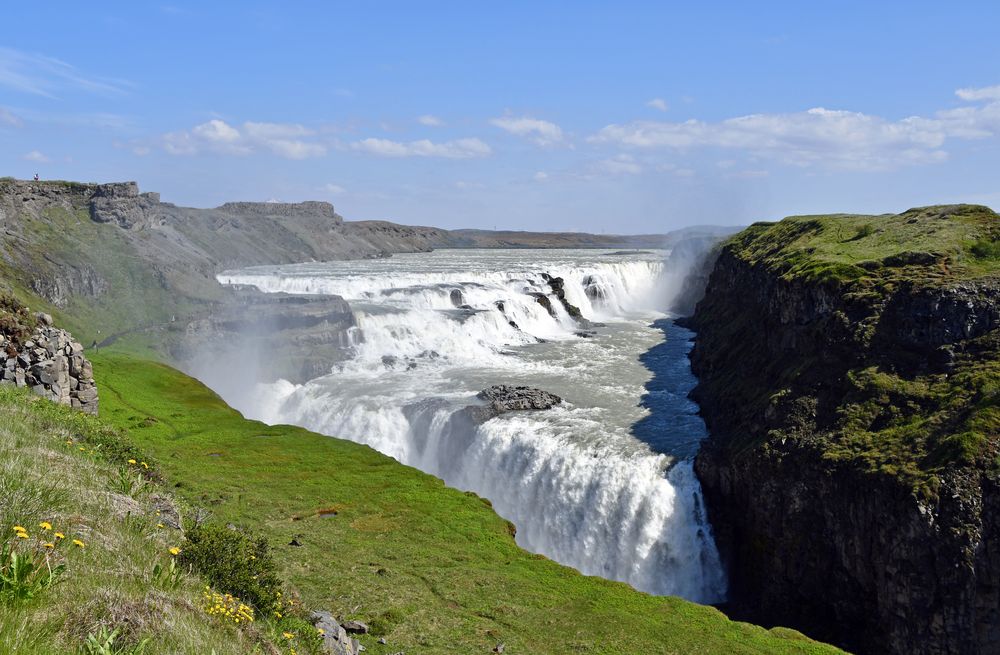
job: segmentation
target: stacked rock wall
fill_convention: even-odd
[[[53,326],[51,317],[45,314],[37,314],[38,326],[30,337],[19,348],[6,337],[0,334],[0,384],[12,384],[18,387],[30,387],[34,393],[58,403],[71,406],[87,413],[98,414],[98,395],[91,364],[84,355],[82,345],[66,331]]]

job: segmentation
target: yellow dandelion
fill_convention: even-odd
[[[283,637],[286,639],[290,640],[294,638],[296,636],[292,633],[288,632],[283,632]]]
[[[134,459],[129,459],[127,463],[133,465],[137,463],[138,462]]]
[[[17,538],[26,539],[30,538],[29,537],[28,533],[24,532],[19,532],[15,534]]]
[[[82,541],[78,539],[73,539],[72,543],[76,546],[80,548],[85,548],[85,543]]]
[[[163,529],[165,526],[163,525],[165,524],[159,523],[155,526],[159,529]]]
[[[142,463],[141,461],[141,466],[145,469],[149,469],[149,465],[144,461]]]
[[[77,448],[79,449],[78,450],[82,452],[84,452],[87,450],[83,447],[81,446]]]
[[[66,440],[65,444],[66,443],[68,445],[73,445],[74,442],[71,440]]]
[[[45,521],[44,521],[40,523],[39,522],[39,527],[44,530],[48,531],[52,530],[52,526],[49,522]]]
[[[64,539],[65,537],[64,533],[58,532],[54,532],[54,537],[59,540]]]
[[[173,547],[169,548],[170,555],[176,556],[180,554],[181,553],[181,549],[177,547]]]
[[[16,525],[12,528],[14,532],[26,532],[26,529],[22,526]]]
[[[275,611],[274,614],[276,617],[277,618],[282,618],[282,616],[281,612],[277,611]]]
[[[55,548],[55,544],[50,542],[51,543],[46,543],[45,542],[44,547],[48,549],[53,549]]]

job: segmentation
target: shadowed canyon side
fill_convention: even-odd
[[[996,258],[1000,218],[987,208],[966,205],[917,209],[898,215],[795,217],[773,224],[756,224],[725,243],[691,323],[699,331],[691,362],[700,382],[695,393],[712,434],[695,461],[721,553],[730,573],[730,602],[736,616],[766,624],[787,624],[862,653],[991,653],[1000,650],[1000,504],[997,451],[1000,428],[1000,261]]]

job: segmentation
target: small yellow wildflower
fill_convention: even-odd
[[[83,447],[81,446],[77,448],[79,451],[84,452],[86,449]]]
[[[44,530],[48,531],[52,530],[52,526],[49,522],[45,521],[44,521],[40,523],[39,522],[39,527]]]
[[[320,636],[324,636],[326,631],[321,628],[317,628],[317,632]]]
[[[12,528],[14,532],[26,532],[26,529],[22,526],[16,525]]]
[[[142,463],[141,461],[141,466],[145,469],[149,469],[149,465],[144,461]]]
[[[78,539],[73,539],[72,543],[76,546],[80,548],[85,548],[85,546],[84,542]]]
[[[63,533],[59,532],[55,532],[54,535],[55,538],[60,540],[65,538],[65,536]]]
[[[181,553],[181,549],[177,547],[173,547],[169,548],[170,555],[176,556],[180,554]]]
[[[137,463],[135,459],[129,459],[128,462],[128,464],[132,464],[133,465]]]
[[[282,616],[281,612],[277,611],[274,612],[274,613],[277,619],[278,617],[278,619],[282,618]]]
[[[68,445],[73,445],[74,442],[71,440],[66,440],[65,444],[66,443]]]
[[[50,549],[54,549],[55,547],[54,543],[50,543],[52,542],[48,543],[45,543],[44,546],[45,548]]]
[[[159,523],[155,526],[159,529],[163,529],[165,526],[163,525],[165,524]]]
[[[28,533],[24,532],[19,532],[15,534],[17,538],[26,539],[30,538],[29,537]]]
[[[292,633],[287,632],[283,632],[283,637],[286,639],[290,640],[294,638],[296,636]]]

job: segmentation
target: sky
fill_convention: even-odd
[[[208,208],[232,200],[329,200],[347,220],[377,219],[436,226],[651,234],[693,224],[737,225],[795,214],[842,212],[883,213],[936,203],[969,202],[1000,206],[1000,2],[502,2],[371,2],[7,2],[0,34],[0,175],[93,181],[133,180],[175,204]]]

